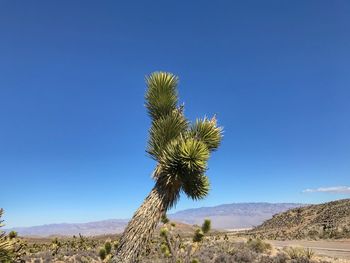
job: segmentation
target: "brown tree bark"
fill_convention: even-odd
[[[172,201],[168,197],[157,183],[143,203],[135,213],[133,217],[128,224],[120,240],[115,259],[113,262],[124,263],[133,263],[137,262],[140,255],[147,245],[162,216],[166,213]]]

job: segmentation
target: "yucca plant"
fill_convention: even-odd
[[[128,224],[120,240],[115,262],[135,263],[149,240],[161,218],[179,199],[181,191],[191,198],[195,200],[204,198],[209,193],[209,180],[205,174],[210,153],[214,151],[219,147],[222,137],[222,128],[217,126],[216,117],[210,119],[204,118],[191,123],[185,118],[183,105],[179,105],[177,87],[178,79],[174,74],[163,72],[155,72],[146,78],[147,89],[146,96],[146,107],[152,120],[149,137],[147,152],[157,163],[153,176],[155,186]]]
[[[13,246],[11,241],[9,239],[4,231],[0,231],[0,262],[10,262],[12,257],[11,255],[11,251]],[[0,228],[4,226],[3,224],[3,220],[1,220],[1,218],[3,214],[3,209],[0,209]]]

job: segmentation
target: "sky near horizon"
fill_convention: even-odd
[[[291,202],[316,203],[350,197],[350,15],[350,1],[215,1],[140,1],[26,1],[2,0],[0,5],[0,207],[4,207],[7,227],[66,222],[84,222],[112,218],[129,218],[154,185],[150,176],[155,164],[145,153],[150,120],[144,107],[145,75],[158,70],[173,72],[180,77],[179,89],[180,101],[185,103],[185,113],[192,121],[197,117],[217,115],[219,123],[225,129],[222,147],[211,156],[208,173],[212,188],[207,199],[195,202],[182,197],[175,210],[237,202]]]

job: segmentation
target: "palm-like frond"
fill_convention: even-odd
[[[206,118],[202,119],[197,119],[195,123],[191,126],[190,131],[190,136],[202,141],[206,144],[209,150],[212,151],[216,150],[219,146],[222,138],[222,128],[217,126],[217,123],[215,117],[211,118],[210,120]]]
[[[146,95],[146,106],[148,110],[149,114],[153,120],[163,117],[169,114],[176,109],[178,101],[177,87],[178,79],[175,75],[165,72],[155,72],[146,78],[146,82],[148,87]]]

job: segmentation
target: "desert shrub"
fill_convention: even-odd
[[[10,231],[12,232],[9,232],[8,236],[11,240],[12,239],[17,237],[17,232],[15,231]]]
[[[117,249],[119,245],[119,241],[114,241],[113,244],[113,248],[116,250]]]
[[[211,220],[207,219],[205,219],[203,223],[201,228],[204,234],[208,233],[210,231],[211,227]]]
[[[286,249],[285,250],[285,251],[290,258],[290,259],[295,260],[297,260],[305,262],[305,260],[309,260],[313,258],[314,254],[314,253],[311,249],[307,248],[295,247],[290,247]]]
[[[319,236],[320,235],[318,231],[316,230],[312,230],[308,231],[308,232],[307,236],[312,239],[317,239]]]
[[[274,258],[266,255],[262,255],[258,260],[257,262],[262,263],[275,263]]]
[[[234,261],[238,263],[248,262],[252,262],[254,261],[256,257],[256,253],[249,249],[245,248],[238,250],[233,254]]]
[[[196,230],[193,237],[193,242],[198,242],[202,241],[202,240],[204,236],[204,234],[202,230],[200,229],[196,229]]]
[[[193,238],[193,242],[201,242],[203,239],[204,235],[208,233],[210,231],[211,227],[211,220],[207,219],[205,219],[201,227],[201,228],[196,229]]]
[[[106,258],[107,254],[105,248],[100,248],[99,252],[99,256],[101,260],[104,260]]]
[[[235,263],[235,262],[234,258],[230,255],[226,254],[221,254],[219,255],[218,255],[215,259],[214,263]]]
[[[309,259],[313,258],[315,253],[314,252],[312,249],[308,248],[304,249],[304,253],[303,251],[305,257]]]
[[[111,252],[112,247],[111,242],[107,241],[106,242],[104,246],[106,253],[106,254],[110,254]]]
[[[265,242],[260,239],[249,239],[247,242],[247,246],[252,250],[255,252],[260,253],[264,253],[272,249],[272,246],[268,243]]]
[[[280,252],[274,257],[273,262],[276,263],[285,263],[287,262],[289,258],[287,254],[282,252]]]

